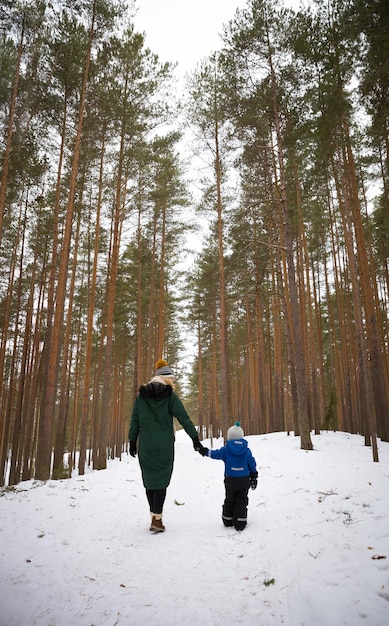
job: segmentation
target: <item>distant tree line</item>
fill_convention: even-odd
[[[187,402],[204,435],[222,435],[232,420],[241,419],[247,435],[287,429],[300,436],[303,449],[311,449],[310,431],[329,428],[361,433],[378,461],[377,435],[388,442],[388,302],[389,198],[388,194],[389,20],[384,0],[332,0],[324,5],[316,1],[296,14],[272,0],[251,0],[225,28],[222,49],[198,65],[189,80],[183,111],[204,163],[200,202],[191,198],[180,151],[177,104],[172,97],[173,66],[163,62],[145,46],[144,36],[134,30],[130,6],[119,0],[81,0],[59,2],[8,0],[0,7],[0,443],[2,484],[69,476],[75,467],[82,474],[87,463],[104,470],[109,457],[120,456],[126,445],[129,414],[138,386],[149,378],[159,356],[177,364],[189,335],[195,338],[197,356],[189,380]],[[186,238],[200,218],[208,223],[209,234],[191,269],[183,275],[179,269]]]

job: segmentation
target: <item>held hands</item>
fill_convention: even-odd
[[[257,471],[250,473],[250,487],[253,491],[254,490],[257,488],[258,478],[258,473]]]
[[[201,443],[198,438],[194,438],[193,441],[194,450],[198,452],[203,456],[206,456],[208,451],[208,448],[204,447]]]
[[[137,452],[137,448],[136,441],[131,441],[130,439],[130,455],[135,458]]]

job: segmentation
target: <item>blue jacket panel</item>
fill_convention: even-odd
[[[231,440],[227,441],[226,445],[217,450],[208,450],[208,456],[214,459],[223,460],[225,464],[225,476],[243,477],[250,475],[250,473],[256,471],[256,462],[246,440],[242,438],[243,439]]]

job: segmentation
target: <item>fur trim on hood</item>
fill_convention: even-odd
[[[145,385],[142,385],[139,390],[139,395],[143,398],[156,399],[160,399],[165,398],[169,396],[173,393],[173,388],[169,381],[164,378],[166,377],[154,377],[150,382]]]

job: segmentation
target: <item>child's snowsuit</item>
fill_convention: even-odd
[[[241,438],[227,441],[226,445],[217,450],[208,450],[206,455],[212,458],[225,461],[225,475],[224,479],[225,489],[225,500],[222,509],[222,519],[225,526],[235,526],[235,530],[242,530],[246,527],[247,521],[248,493],[250,486],[251,479],[256,481],[257,473],[255,460],[250,449],[249,449],[247,440]]]

